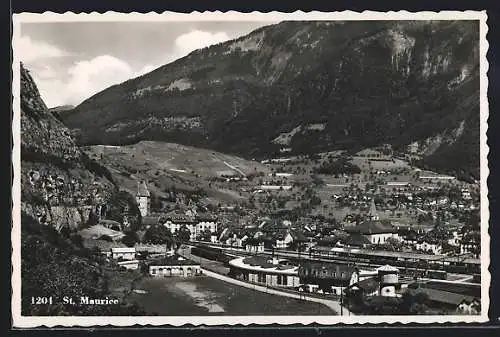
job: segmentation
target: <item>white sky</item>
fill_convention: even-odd
[[[21,27],[21,39],[15,47],[19,53],[21,60],[30,71],[36,82],[46,104],[50,107],[68,104],[76,105],[96,93],[110,86],[140,75],[173,61],[196,49],[239,37],[248,33],[259,27],[276,22],[94,22],[55,22],[53,23],[23,23]]]

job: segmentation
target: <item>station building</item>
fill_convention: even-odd
[[[308,262],[301,265],[298,271],[301,284],[312,284],[317,285],[319,289],[326,293],[331,293],[335,295],[339,295],[348,287],[359,282],[360,272],[358,267],[341,264],[313,263]]]
[[[166,277],[179,276],[183,277],[194,276],[202,274],[201,267],[199,263],[183,258],[179,256],[173,256],[166,258],[157,260],[150,263],[148,267],[149,275],[157,277]]]
[[[229,262],[230,269],[229,276],[252,283],[256,283],[270,286],[287,287],[298,287],[300,283],[298,272],[299,267],[289,263],[289,261],[284,259],[270,258],[258,256],[253,256],[251,257],[242,257],[234,259]]]

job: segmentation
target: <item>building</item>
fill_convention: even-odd
[[[148,215],[150,210],[150,200],[151,196],[145,181],[142,181],[138,183],[138,188],[136,196],[136,201],[138,205],[138,207],[142,217],[144,217]]]
[[[183,214],[177,214],[173,213],[165,216],[165,222],[162,224],[166,227],[173,233],[175,233],[185,226],[190,233],[190,240],[193,241],[197,239],[200,234],[204,233],[209,232],[214,235],[217,231],[218,225],[218,221],[217,217],[206,214],[187,215]],[[212,238],[212,234],[210,240],[212,241],[216,240],[216,237]]]
[[[378,274],[377,277],[379,285],[379,295],[387,297],[396,297],[397,293],[396,291],[400,289],[399,276],[399,270],[396,268],[389,265],[386,265],[376,269]]]
[[[368,215],[368,220],[365,221],[353,227],[346,228],[345,231],[349,233],[352,236],[361,235],[371,244],[383,244],[390,238],[398,238],[397,229],[393,226],[391,222],[387,220],[380,220],[378,213],[375,206],[374,200],[372,198],[370,209]],[[358,241],[365,241],[358,238],[357,242]]]
[[[476,297],[460,293],[424,287],[414,288],[409,287],[407,291],[410,295],[423,294],[427,297],[427,303],[430,307],[447,311],[452,313],[467,314],[475,315],[480,314],[480,300]]]
[[[155,226],[162,223],[162,215],[156,214],[155,215],[152,214],[145,216],[143,214],[142,219],[142,225],[144,228],[148,228],[152,226]]]
[[[323,263],[309,263],[309,262],[301,265],[298,271],[301,284],[316,284],[325,293],[332,293],[335,295],[340,295],[345,289],[354,284],[358,283],[359,279],[359,269],[355,267],[341,264]]]
[[[471,315],[479,315],[481,312],[481,304],[478,298],[464,298],[460,303],[457,308],[457,312],[458,314]]]
[[[437,255],[441,254],[442,250],[442,245],[439,241],[435,239],[427,238],[428,239],[417,240],[417,243],[414,245],[415,249],[426,252],[427,253],[431,253],[435,255]]]
[[[263,253],[265,248],[264,245],[264,241],[261,239],[250,238],[245,241],[245,249],[247,252],[254,253]]]
[[[168,250],[166,245],[164,243],[163,245],[157,244],[153,244],[135,243],[134,247],[137,253],[142,253],[164,255],[173,255],[174,249]]]
[[[475,257],[479,257],[481,249],[480,237],[480,233],[477,231],[472,231],[463,235],[463,237],[461,241],[460,242],[460,254],[470,254]]]
[[[126,260],[118,261],[117,264],[122,268],[129,270],[137,270],[139,267],[139,261],[134,259],[132,260]]]
[[[356,296],[367,297],[379,296],[382,297],[399,297],[402,286],[399,281],[399,270],[389,265],[385,265],[376,269],[373,271],[366,271],[360,272],[360,277],[358,282],[351,284],[348,288],[349,293]]]
[[[379,294],[380,289],[380,285],[376,277],[370,277],[353,284],[347,288],[351,292],[359,294],[366,297],[375,296]]]
[[[130,260],[134,260],[136,256],[136,249],[133,247],[114,247],[112,248],[111,249],[111,256],[113,259]]]
[[[162,259],[153,262],[149,264],[148,269],[149,275],[157,277],[168,277],[177,276],[184,277],[201,275],[202,273],[200,264],[190,260],[183,258],[179,256],[174,256]]]
[[[258,256],[254,256],[252,257],[242,257],[234,259],[229,262],[230,269],[229,276],[245,281],[270,286],[293,288],[300,286],[300,280],[298,274],[299,267],[291,264],[285,259],[270,258]]]

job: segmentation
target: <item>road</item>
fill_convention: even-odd
[[[343,315],[354,315],[346,307],[342,307],[338,300],[327,299],[316,296],[315,297],[289,291],[287,292],[272,288],[242,281],[231,278],[227,276],[229,272],[229,268],[223,266],[221,262],[209,260],[192,254],[190,251],[191,247],[187,246],[178,250],[178,254],[193,261],[200,262],[204,275],[215,278],[230,283],[252,289],[258,291],[285,297],[300,299],[324,304],[336,312]]]
[[[204,275],[218,279],[225,282],[237,285],[265,293],[270,294],[286,297],[304,300],[313,302],[320,303],[327,306],[333,310],[338,314],[346,316],[353,316],[355,315],[345,307],[341,306],[339,301],[324,299],[317,297],[312,297],[307,295],[296,293],[286,292],[255,284],[245,282],[238,280],[207,270],[203,270]]]

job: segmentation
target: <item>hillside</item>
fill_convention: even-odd
[[[98,145],[85,147],[85,151],[94,159],[109,168],[114,180],[123,188],[134,194],[137,189],[137,181],[146,181],[151,192],[160,197],[165,197],[173,189],[189,191],[202,190],[207,203],[217,204],[227,202],[233,203],[243,198],[223,184],[214,183],[214,179],[224,175],[245,176],[261,172],[266,175],[270,173],[269,168],[258,162],[220,153],[210,150],[169,143],[149,141],[142,141],[136,144],[125,146],[118,146]]]
[[[111,87],[95,95],[61,116],[64,122],[74,132],[80,144],[131,144],[141,140],[165,141],[209,148],[250,158],[273,155],[282,147],[291,147],[294,153],[360,148],[389,143],[402,149],[411,143],[417,143],[427,165],[444,170],[459,171],[479,177],[479,136],[479,56],[478,23],[471,21],[398,21],[378,21],[374,22],[285,22],[260,28],[241,38],[195,51],[185,57],[142,76]],[[424,147],[432,142],[432,151]]]
[[[107,308],[95,308],[88,306],[55,304],[51,305],[32,305],[31,296],[54,296],[54,303],[62,303],[62,296],[92,296],[101,297],[109,295],[108,279],[98,255],[82,247],[81,238],[76,233],[77,229],[88,226],[98,213],[101,206],[105,206],[109,217],[121,216],[120,203],[124,202],[117,197],[118,189],[107,169],[90,158],[76,145],[67,128],[50,113],[40,96],[37,87],[28,71],[21,64],[21,237],[22,311],[23,315],[101,315],[110,314]],[[141,312],[137,307],[126,303],[122,303],[113,309],[113,314],[128,315]]]

